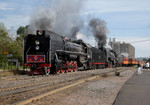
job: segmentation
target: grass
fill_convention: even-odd
[[[27,73],[28,72],[23,70],[23,66],[19,66],[18,71],[16,65],[8,65],[7,63],[4,70],[4,65],[1,64],[0,67],[0,77],[14,76],[21,75],[26,75]],[[28,67],[27,69],[29,69]]]
[[[12,70],[10,71],[6,70],[1,72],[0,73],[0,77],[14,76],[21,75],[26,75],[27,73],[27,71],[21,70]]]

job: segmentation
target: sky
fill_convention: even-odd
[[[82,9],[80,12],[80,17],[84,20],[88,18],[86,17],[92,17],[99,18],[105,21],[109,30],[109,34],[107,36],[108,40],[110,38],[117,38],[118,41],[123,41],[128,43],[137,41],[142,40],[146,40],[150,39],[150,0],[82,0]],[[54,0],[4,0],[0,0],[0,22],[3,22],[9,30],[10,29],[16,31],[19,26],[25,26],[29,24],[30,19],[31,15],[37,8],[38,7],[42,6],[44,8],[48,8],[52,7],[51,2],[54,2]],[[135,48],[135,56],[138,57],[150,57],[150,41],[140,41],[142,42],[131,43]],[[87,42],[93,45],[95,44],[94,39],[95,38],[90,38]],[[61,0],[55,0],[55,1],[55,2],[59,1]]]

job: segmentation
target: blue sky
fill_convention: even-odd
[[[86,19],[86,17],[90,16],[91,17],[96,17],[106,21],[107,22],[107,26],[110,32],[108,35],[108,39],[110,36],[111,38],[115,37],[120,41],[131,42],[139,40],[143,40],[150,39],[150,0],[83,0],[83,5],[80,15],[81,13],[81,18]],[[44,8],[51,7],[51,2],[54,2],[54,0],[0,0],[0,22],[1,22],[5,23],[6,27],[10,29],[11,29],[12,26],[15,31],[19,26],[25,26],[29,24],[30,17],[34,10],[41,6]],[[136,50],[136,57],[149,57],[150,55],[150,41],[145,42],[133,43],[132,44]],[[92,44],[94,43],[93,38],[92,39],[90,43]],[[55,2],[59,1],[60,0],[55,0]]]

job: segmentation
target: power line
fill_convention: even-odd
[[[110,28],[108,29],[113,29],[126,30],[138,30],[136,29],[140,30],[143,30],[148,29],[149,31],[150,28],[125,28],[113,27],[115,28]]]
[[[143,42],[150,41],[150,39],[146,39],[148,40],[142,40],[130,42],[128,43],[132,43]]]

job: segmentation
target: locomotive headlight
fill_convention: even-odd
[[[35,49],[38,50],[41,48],[38,46],[36,46]]]
[[[37,39],[35,42],[36,45],[39,45],[40,43]]]

